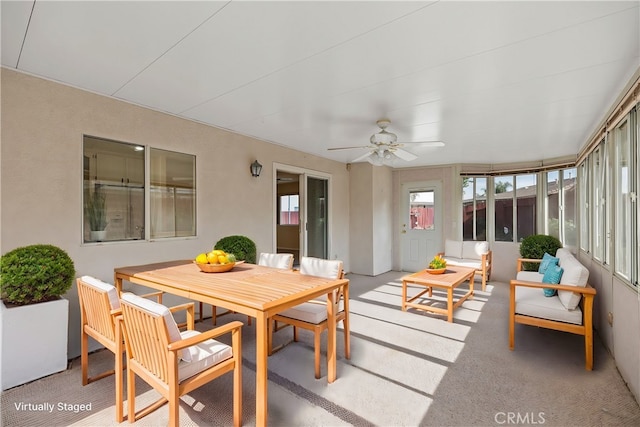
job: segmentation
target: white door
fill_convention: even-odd
[[[403,271],[413,272],[426,268],[431,258],[441,249],[443,221],[442,214],[442,204],[441,183],[437,181],[402,183],[402,197],[400,209],[401,247],[401,266]]]

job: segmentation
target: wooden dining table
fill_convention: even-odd
[[[266,426],[268,413],[267,396],[268,323],[270,317],[289,308],[322,295],[327,295],[328,336],[327,351],[327,379],[330,384],[336,380],[336,320],[333,301],[333,291],[342,286],[346,286],[348,292],[349,279],[329,279],[299,274],[299,272],[284,270],[244,263],[235,266],[232,270],[222,273],[205,273],[191,260],[181,260],[142,265],[114,268],[114,281],[118,291],[122,293],[124,281],[158,290],[208,304],[228,309],[255,318],[256,338],[256,426]]]

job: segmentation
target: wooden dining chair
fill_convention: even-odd
[[[122,405],[123,399],[123,356],[125,349],[121,329],[121,311],[119,295],[115,286],[90,276],[85,276],[76,279],[78,292],[81,318],[81,370],[83,386],[115,374],[115,396],[116,420],[121,423],[124,417]],[[89,337],[93,338],[114,354],[114,368],[89,377]],[[153,292],[142,297],[156,296],[158,302],[162,302],[162,292]]]
[[[298,341],[298,328],[306,329],[314,333],[314,358],[315,378],[320,378],[320,341],[322,332],[328,329],[327,309],[326,305],[328,300],[326,296],[300,304],[275,315],[271,317],[269,324],[268,344],[269,356],[291,342],[290,341],[273,349],[273,333],[281,329],[277,323],[293,326],[293,341]],[[327,260],[310,257],[302,257],[300,265],[300,274],[333,279],[339,279],[344,277],[342,261],[334,260]],[[345,357],[350,360],[349,304],[348,287],[341,286],[333,295],[333,300],[335,305],[334,310],[336,314],[336,324],[342,320],[344,333]]]
[[[293,267],[294,256],[290,253],[260,253],[258,261],[258,265],[281,269],[286,269],[291,270]]]
[[[116,421],[123,422],[123,410],[122,406],[123,396],[123,381],[122,377],[124,345],[119,323],[121,312],[119,297],[115,287],[98,279],[88,276],[77,277],[77,286],[80,306],[81,322],[81,369],[83,386],[111,375],[115,374],[115,391]],[[108,370],[91,377],[89,375],[88,337],[93,338],[114,354],[115,360],[114,369]]]
[[[235,321],[202,333],[194,330],[194,303],[187,303],[171,308],[126,292],[121,296],[122,316],[127,358],[127,382],[128,420],[132,423],[154,411],[169,402],[169,426],[179,425],[179,407],[180,397],[222,375],[233,371],[233,426],[240,426],[242,422],[242,376],[241,353],[241,322]],[[157,401],[136,413],[135,406],[135,378],[136,374],[163,396]],[[172,314],[180,310],[187,310],[187,331],[180,332]],[[212,339],[230,333],[232,345],[230,346]],[[230,420],[218,420],[223,424],[229,424]]]

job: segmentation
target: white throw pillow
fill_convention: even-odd
[[[115,310],[120,308],[120,301],[117,290],[113,285],[102,281],[94,277],[85,275],[80,278],[80,280],[96,288],[106,292],[108,296],[110,304],[111,309]]]
[[[166,306],[133,294],[131,293],[124,293],[122,296],[122,300],[130,303],[150,312],[163,317],[169,337],[169,341],[170,343],[178,341],[182,339],[179,329],[171,312]],[[187,349],[179,351],[179,357],[186,362],[192,362],[191,354]]]

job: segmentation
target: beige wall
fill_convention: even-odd
[[[275,205],[273,163],[287,164],[331,174],[333,208],[349,205],[349,176],[344,164],[317,157],[90,93],[2,68],[1,167],[1,197],[0,252],[4,253],[16,247],[37,243],[51,243],[65,249],[74,260],[78,276],[88,274],[113,282],[113,267],[176,259],[188,259],[213,246],[219,238],[232,234],[243,234],[254,240],[258,251],[271,251],[274,246],[274,219]],[[83,134],[194,154],[197,160],[197,238],[83,245],[81,235],[82,213],[82,154]],[[349,271],[348,215],[343,214],[332,214],[332,253],[345,262],[345,269]],[[69,358],[79,355],[79,314],[75,286],[67,295],[71,305],[69,340]],[[248,166],[256,158],[264,165],[261,176],[253,179]]]

